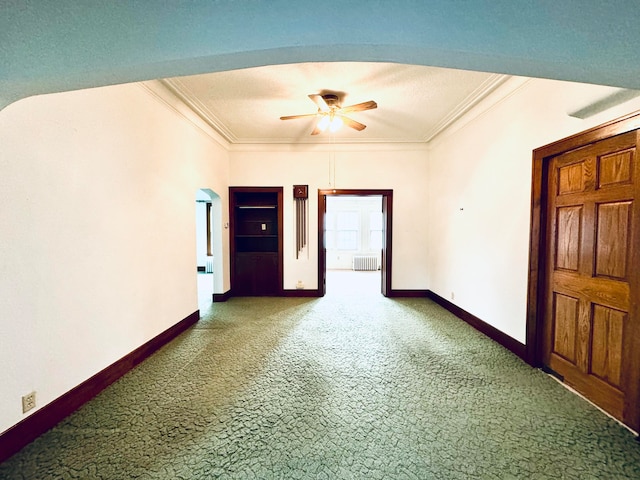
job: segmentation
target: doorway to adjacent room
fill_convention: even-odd
[[[345,292],[347,288],[356,292],[363,290],[367,291],[375,285],[384,296],[388,296],[391,291],[392,190],[344,190],[319,190],[318,211],[319,254],[318,259],[318,284],[322,295],[334,292]]]
[[[380,293],[380,270],[382,246],[382,197],[378,195],[370,196],[328,196],[327,201],[327,209],[325,219],[325,241],[327,278],[327,295],[346,294],[366,295]]]
[[[208,309],[211,305],[215,293],[221,293],[222,284],[222,211],[220,197],[210,189],[199,189],[196,193],[196,258],[198,305],[201,311]]]

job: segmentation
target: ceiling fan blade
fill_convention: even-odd
[[[324,112],[328,112],[330,109],[326,102],[322,96],[318,94],[309,94],[308,96],[318,107],[320,111]]]
[[[340,113],[348,113],[367,110],[373,109],[377,108],[377,103],[374,101],[368,101],[357,104],[353,105],[344,107],[340,109]]]
[[[367,126],[350,118],[342,115],[340,115],[340,117],[343,121],[344,124],[349,127],[357,130],[360,131],[364,130]]]
[[[316,113],[312,113],[314,114],[304,114],[300,115],[284,116],[280,117],[281,120],[288,120],[302,118],[310,117],[314,117],[318,114]]]

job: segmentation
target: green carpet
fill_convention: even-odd
[[[627,430],[541,372],[531,367],[427,299],[390,300],[378,295],[352,297],[340,294],[320,299],[266,298],[237,298],[211,307],[197,324],[49,432],[0,466],[0,478],[23,479],[278,479],[640,479],[640,445]]]

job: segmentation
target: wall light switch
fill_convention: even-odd
[[[267,225],[264,223],[262,223],[261,226],[262,231],[266,231],[267,229]]]

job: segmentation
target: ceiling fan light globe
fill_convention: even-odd
[[[317,128],[322,131],[325,131],[331,122],[329,117],[325,115],[320,120],[317,125]]]
[[[331,132],[335,132],[339,130],[343,125],[343,120],[339,117],[335,117],[331,120],[329,128]]]

